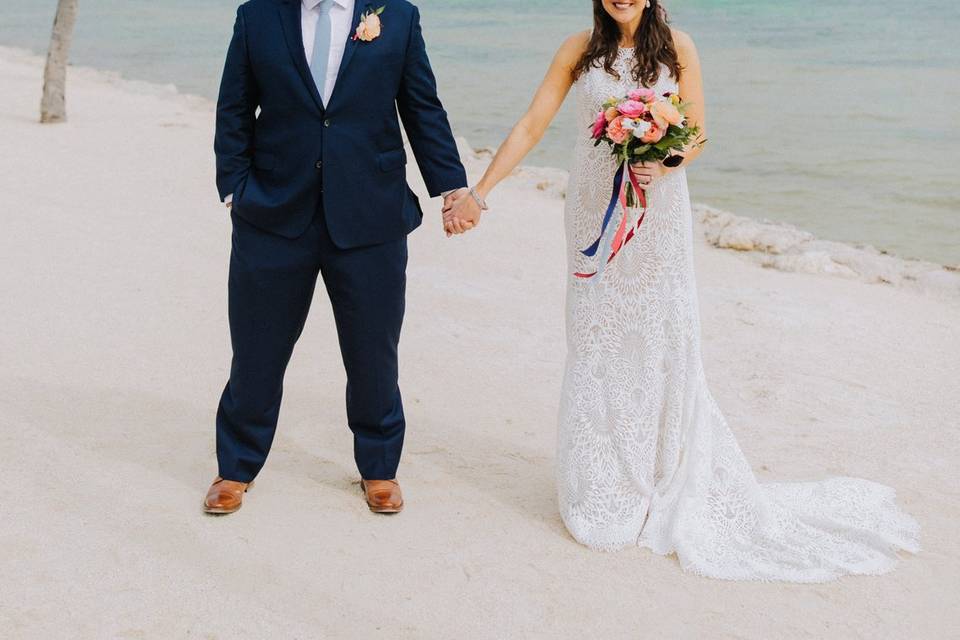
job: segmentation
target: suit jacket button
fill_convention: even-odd
[[[315,165],[315,168],[318,170],[322,169],[322,161],[317,161]]]
[[[331,123],[330,119],[325,119],[323,123],[325,127],[329,127]]]

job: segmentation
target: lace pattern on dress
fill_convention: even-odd
[[[597,279],[587,280],[569,276],[566,315],[568,350],[558,433],[558,487],[561,516],[571,534],[583,544],[607,551],[639,544],[661,554],[676,553],[684,570],[720,579],[821,582],[846,574],[879,574],[896,566],[898,549],[918,551],[918,524],[896,506],[893,489],[864,480],[841,478],[809,483],[759,484],[708,389],[701,360],[699,314],[693,265],[692,217],[685,173],[681,168],[656,182],[648,191],[648,216],[635,237]],[[617,164],[605,146],[594,147],[588,130],[603,101],[635,87],[629,72],[633,51],[621,50],[617,63],[620,80],[595,67],[577,81],[578,138],[565,211],[569,273],[597,270],[595,260],[579,252],[597,236]],[[653,88],[659,93],[678,90],[665,66]]]

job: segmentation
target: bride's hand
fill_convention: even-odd
[[[630,165],[641,189],[645,190],[651,185],[653,181],[669,173],[672,170],[660,162],[643,162]]]

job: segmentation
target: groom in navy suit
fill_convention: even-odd
[[[216,433],[219,474],[206,496],[205,511],[228,514],[240,508],[244,494],[265,463],[275,432],[281,401],[284,373],[307,316],[318,275],[322,278],[333,308],[347,380],[346,401],[348,422],[354,437],[354,454],[368,505],[375,512],[398,512],[404,504],[396,478],[406,426],[398,382],[397,350],[405,304],[406,236],[422,223],[422,209],[405,180],[406,155],[400,126],[401,121],[430,195],[451,201],[463,195],[466,178],[425,50],[418,9],[405,0],[253,0],[240,6],[226,60],[217,108],[215,144],[218,192],[232,212],[233,232],[229,279],[229,315],[233,352],[231,374],[219,404]]]

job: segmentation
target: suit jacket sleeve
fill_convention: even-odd
[[[238,10],[233,34],[226,57],[217,105],[215,147],[217,175],[217,187],[222,201],[229,194],[236,193],[250,168],[257,108],[259,104],[259,94],[257,84],[251,70],[247,47],[245,18],[241,6]]]
[[[446,114],[438,96],[436,82],[427,54],[420,23],[419,11],[414,7],[402,78],[397,99],[398,110],[430,196],[435,197],[446,191],[457,189],[467,185],[466,176]]]

